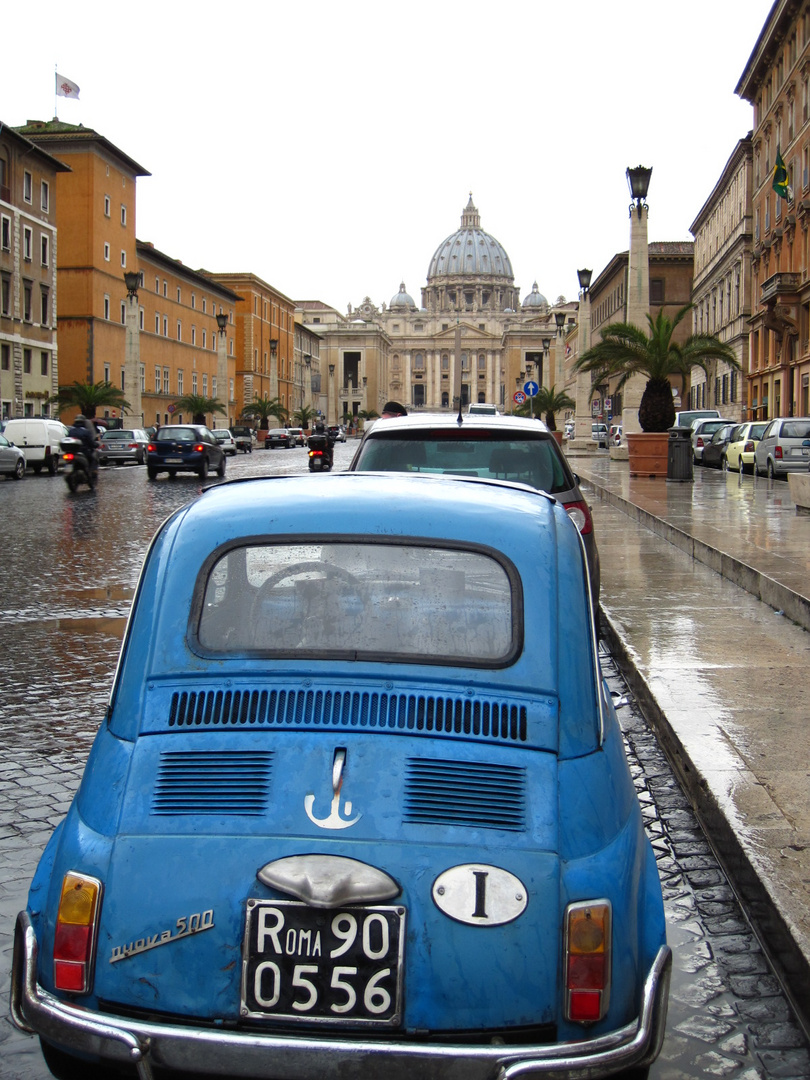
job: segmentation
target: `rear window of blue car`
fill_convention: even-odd
[[[206,655],[248,654],[380,659],[414,663],[447,663],[500,668],[515,658],[521,646],[522,592],[515,567],[493,553],[477,549],[436,546],[407,541],[393,543],[355,542],[248,544],[232,548],[209,561],[198,582],[190,629],[194,647]]]

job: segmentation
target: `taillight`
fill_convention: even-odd
[[[74,455],[71,451],[63,454],[63,461],[70,462],[74,460]]]
[[[203,444],[196,444],[193,448],[194,453],[195,452],[202,452],[206,449],[205,448]]]
[[[743,452],[754,452],[755,448],[755,444],[753,441],[749,441],[744,444]]]
[[[592,530],[592,519],[589,507],[584,501],[576,501],[564,505],[564,508],[576,526],[579,532],[583,535],[589,534]]]
[[[79,993],[87,993],[91,987],[93,958],[101,893],[101,882],[97,879],[69,871],[64,877],[56,924],[54,947],[54,982],[57,990]]]
[[[583,1023],[592,1023],[602,1019],[609,1005],[611,966],[611,903],[606,900],[576,902],[567,907],[565,922],[565,1015],[567,1020]]]
[[[319,450],[310,450],[309,452],[309,456],[312,457],[319,456],[323,456],[323,451]]]
[[[150,442],[147,446],[147,451],[150,452],[156,452],[157,448],[155,443]]]
[[[704,441],[702,437],[698,435],[696,446],[702,448],[704,447]]]
[[[774,457],[777,459],[782,459],[783,455],[782,447],[777,444],[774,448]]]

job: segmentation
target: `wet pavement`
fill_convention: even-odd
[[[603,568],[602,593],[606,637],[628,673],[634,689],[748,911],[806,1018],[810,1015],[810,709],[810,634],[785,614],[803,615],[810,579],[810,517],[796,514],[786,483],[696,468],[694,484],[630,478],[627,464],[601,455],[570,460],[593,498],[593,510]],[[774,607],[756,598],[769,596]],[[750,592],[734,583],[750,584]]]
[[[0,506],[7,542],[0,568],[0,647],[5,658],[0,713],[0,982],[7,987],[13,919],[23,905],[35,865],[51,831],[64,814],[81,777],[84,761],[105,706],[117,657],[121,631],[149,538],[166,515],[199,493],[199,481],[190,476],[147,484],[143,469],[105,470],[98,494],[69,495],[61,478],[28,477],[23,484],[0,484]],[[634,702],[619,711],[632,771],[664,886],[669,938],[676,956],[665,1050],[651,1072],[652,1080],[683,1080],[711,1075],[744,1080],[810,1077],[810,1058],[802,1032],[739,903],[653,733]],[[634,648],[634,633],[656,640],[656,667],[668,664],[677,674],[686,654],[694,655],[688,599],[679,592],[693,575],[703,575],[697,593],[734,622],[740,590],[682,554],[674,578],[660,575],[660,546],[675,551],[610,504],[593,503],[603,560],[605,608],[613,628],[627,626],[625,638],[610,633],[603,645],[603,662],[613,688],[628,689],[616,663]],[[5,1080],[41,1080],[48,1075],[36,1041],[20,1034],[4,1019],[0,1024],[0,1076]],[[230,476],[304,470],[298,451],[260,452],[228,462]],[[680,669],[681,697],[694,679],[699,711],[716,707],[698,663]],[[807,634],[770,612],[781,647],[799,649],[791,634],[800,633],[807,649]],[[664,626],[655,624],[662,597],[678,591],[679,605],[668,604]],[[630,581],[641,576],[641,615],[630,603]],[[347,465],[354,446],[337,446],[337,468]],[[669,645],[667,626],[680,628]],[[754,612],[745,616],[749,623],[763,619]]]

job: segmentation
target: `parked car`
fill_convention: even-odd
[[[304,446],[306,443],[306,436],[303,428],[299,427],[295,427],[287,429],[293,441],[293,445],[298,446]]]
[[[755,447],[768,425],[768,421],[748,421],[737,426],[732,434],[729,444],[726,450],[726,459],[727,467],[733,471],[740,471],[747,473],[753,473]]]
[[[769,478],[786,478],[788,473],[807,470],[810,465],[810,417],[795,417],[793,418],[777,418],[770,421],[755,448],[755,469],[758,476],[767,474]]]
[[[333,425],[328,427],[328,433],[333,442],[347,442],[345,427],[342,425]]]
[[[692,426],[692,447],[694,464],[701,464],[704,448],[710,441],[716,431],[725,425],[733,425],[735,422],[729,418],[713,418],[700,418],[693,421]]]
[[[230,456],[235,456],[237,452],[237,446],[230,429],[214,429],[213,434],[216,440],[226,454]]]
[[[565,421],[564,428],[564,436],[569,439],[574,438],[575,436],[575,423],[573,420]]]
[[[26,459],[24,453],[4,435],[0,434],[0,473],[17,480],[24,478],[26,469]]]
[[[27,465],[38,475],[44,467],[51,476],[56,474],[61,463],[61,443],[68,433],[64,424],[51,418],[13,418],[7,421],[3,434],[23,452]]]
[[[14,1023],[39,1034],[50,1068],[79,1077],[92,1067],[137,1063],[140,1076],[281,1076],[329,1080],[375,1076],[487,1079],[535,1062],[558,1076],[606,1076],[649,1067],[663,1040],[670,966],[661,887],[610,695],[600,673],[582,544],[565,510],[545,493],[492,480],[340,474],[255,479],[211,488],[168,518],[152,542],[136,593],[109,702],[74,802],[45,850],[15,928],[11,1006]]]
[[[159,430],[154,439],[149,442],[147,450],[147,472],[149,480],[155,480],[159,473],[166,472],[171,477],[182,471],[196,472],[204,481],[213,469],[221,477],[225,476],[226,462],[225,453],[210,430],[203,425],[164,425]]]
[[[609,438],[608,428],[606,424],[602,423],[592,423],[591,430],[591,438],[601,447],[607,447]]]
[[[293,438],[287,429],[281,428],[269,430],[264,441],[265,448],[275,449],[276,448],[291,448],[294,444]]]
[[[617,446],[621,445],[623,433],[623,424],[613,424],[610,429],[610,444]]]
[[[676,412],[674,427],[691,427],[694,421],[699,419],[716,418],[720,418],[721,414],[717,409],[696,409]]]
[[[725,467],[726,453],[732,435],[739,425],[735,425],[727,422],[716,430],[707,444],[703,446],[702,462],[703,466],[721,469]]]
[[[103,465],[110,463],[115,464],[130,462],[141,466],[145,462],[149,441],[149,437],[144,429],[108,429],[100,436],[99,451],[99,463]]]
[[[467,408],[467,415],[498,415],[498,410],[495,404],[482,402],[470,403]]]
[[[246,425],[233,425],[230,429],[238,450],[244,453],[252,453],[254,439],[252,428]]]
[[[508,480],[550,492],[562,504],[577,526],[584,542],[591,580],[594,611],[598,610],[600,586],[600,564],[590,509],[579,488],[578,478],[573,474],[556,440],[543,422],[509,415],[464,417],[461,426],[454,415],[414,414],[406,417],[391,418],[376,424],[364,437],[349,466],[349,471],[417,472]]]

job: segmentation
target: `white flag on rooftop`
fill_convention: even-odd
[[[57,73],[56,76],[56,92],[58,96],[62,96],[68,98],[74,98],[78,99],[80,88],[76,83],[68,79]]]

